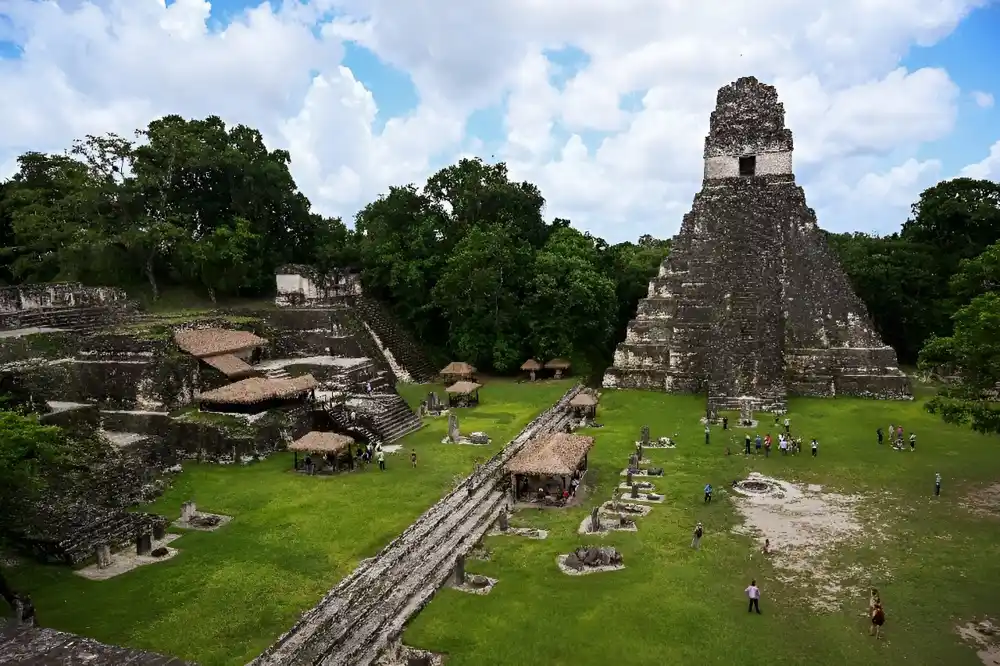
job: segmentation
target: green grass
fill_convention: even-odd
[[[589,494],[581,507],[567,510],[521,511],[511,521],[551,530],[547,541],[499,537],[485,539],[491,561],[469,561],[468,570],[500,579],[489,596],[473,596],[444,588],[411,624],[403,637],[408,644],[450,654],[448,666],[677,665],[729,666],[750,661],[774,664],[947,664],[957,666],[979,664],[975,652],[957,639],[955,626],[987,613],[1000,614],[1000,522],[971,515],[962,505],[965,495],[1000,479],[1000,441],[946,425],[922,409],[922,402],[890,403],[860,400],[793,399],[789,407],[794,431],[820,440],[820,457],[773,455],[768,459],[723,455],[726,445],[742,450],[742,430],[733,443],[716,427],[711,445],[705,446],[702,424],[704,398],[610,390],[601,400],[596,441],[586,482]],[[819,615],[810,610],[806,588],[781,582],[770,561],[747,557],[752,541],[729,530],[739,522],[725,491],[733,481],[753,470],[772,476],[873,497],[867,506],[880,511],[886,540],[843,547],[836,555],[843,564],[860,563],[866,572],[857,583],[878,586],[887,605],[886,638],[878,643],[867,635],[866,595],[839,596],[840,611]],[[647,457],[665,468],[665,478],[654,482],[667,500],[638,522],[638,533],[613,533],[603,538],[576,535],[577,527],[592,507],[609,498],[644,423],[650,425],[653,437],[680,434],[677,450],[649,450]],[[581,577],[564,576],[555,565],[556,556],[588,543],[612,544],[624,554],[625,570]],[[918,433],[918,452],[895,453],[875,444],[875,429],[891,422]],[[763,589],[762,617],[748,616],[743,590],[754,576]],[[700,553],[688,548],[695,522],[703,521],[707,530]],[[702,503],[702,488],[709,481],[719,490],[712,505]],[[934,472],[944,475],[943,496],[932,498]]]
[[[294,623],[363,558],[374,555],[452,487],[454,477],[471,472],[475,459],[489,457],[567,390],[571,382],[546,382],[530,386],[495,380],[482,389],[482,406],[460,411],[462,431],[486,430],[495,442],[489,447],[443,445],[448,418],[429,419],[426,427],[400,441],[406,448],[400,455],[388,457],[388,470],[323,477],[307,477],[290,472],[292,454],[283,454],[243,468],[188,463],[172,488],[149,509],[176,518],[184,501],[194,500],[200,509],[234,516],[233,522],[213,533],[189,532],[173,543],[181,552],[168,562],[146,566],[107,581],[95,582],[80,578],[65,568],[26,565],[6,570],[13,586],[32,594],[41,624],[107,641],[195,660],[203,666],[235,666],[247,663]],[[419,401],[432,387],[401,387],[409,400]],[[418,451],[418,468],[410,469],[407,452],[412,447]]]

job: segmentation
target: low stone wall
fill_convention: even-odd
[[[196,664],[149,652],[107,645],[85,637],[41,627],[11,625],[6,627],[0,626],[0,664],[85,664],[92,666],[196,666]]]
[[[72,308],[115,305],[127,303],[127,296],[122,289],[111,287],[88,287],[79,283],[66,282],[60,283],[34,284],[0,288],[0,314],[9,314],[49,308]]]

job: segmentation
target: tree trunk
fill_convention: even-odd
[[[212,287],[208,287],[207,290],[211,301],[215,306],[217,303],[217,299],[215,289]]]
[[[158,284],[157,283],[153,267],[153,257],[152,255],[147,258],[145,265],[145,273],[151,287],[153,301],[158,300],[159,296]]]

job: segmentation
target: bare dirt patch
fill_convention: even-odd
[[[985,488],[977,490],[967,495],[962,505],[974,514],[984,517],[995,518],[1000,518],[1000,483],[995,483]]]
[[[982,620],[970,622],[965,625],[956,628],[958,634],[967,642],[972,644],[977,650],[977,655],[985,666],[993,666],[1000,665],[1000,628],[987,617]]]
[[[842,567],[837,564],[836,557],[838,549],[873,533],[860,522],[858,511],[862,496],[823,492],[821,487],[812,485],[806,487],[752,473],[747,479],[731,489],[731,495],[737,510],[744,519],[744,525],[734,528],[734,532],[752,536],[759,542],[756,552],[760,552],[766,538],[771,542],[769,555],[779,573],[779,580],[807,589],[811,606],[820,613],[837,611],[845,594],[860,595],[868,584],[865,575],[871,575],[859,566]]]

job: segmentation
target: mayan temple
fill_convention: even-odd
[[[782,409],[788,395],[813,396],[847,395],[889,399],[911,399],[908,378],[898,369],[895,351],[884,344],[872,326],[866,310],[818,227],[815,212],[807,206],[803,189],[796,184],[792,167],[793,142],[776,89],[748,76],[720,89],[705,143],[703,184],[674,241],[670,255],[653,279],[604,378],[604,386],[708,394],[710,409],[735,409],[748,401],[758,410]]]

